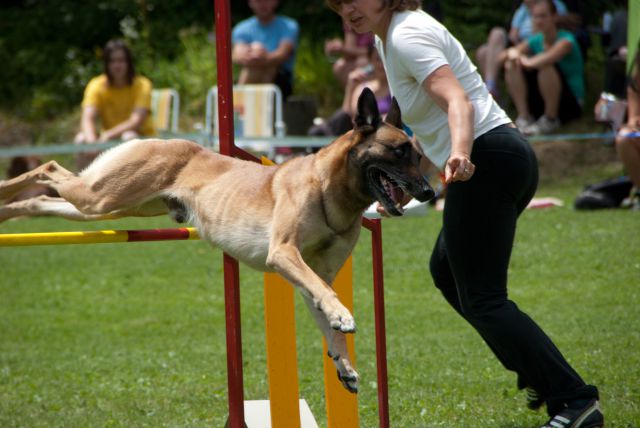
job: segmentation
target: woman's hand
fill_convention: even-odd
[[[470,160],[468,155],[463,153],[452,153],[446,163],[445,168],[445,183],[448,184],[457,181],[466,181],[472,178],[475,171],[475,166]]]

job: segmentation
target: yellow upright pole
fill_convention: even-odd
[[[323,340],[324,358],[325,397],[327,412],[327,428],[359,428],[359,420],[357,404],[357,395],[349,392],[345,389],[337,378],[335,366],[331,358],[327,356],[327,347],[326,340]],[[349,310],[353,312],[353,297],[352,276],[353,278],[352,255],[347,260],[335,279],[333,286],[340,300]],[[354,334],[347,334],[347,346],[354,366],[356,362],[355,354]]]
[[[265,273],[264,280],[266,342],[267,364],[271,418],[271,427],[300,428],[299,391],[298,382],[294,302],[294,291],[292,286],[277,273]]]

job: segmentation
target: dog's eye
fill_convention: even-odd
[[[400,159],[406,156],[409,151],[409,145],[410,144],[406,143],[393,149],[393,152],[395,156],[399,159]]]

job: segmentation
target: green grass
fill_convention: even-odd
[[[226,367],[221,253],[202,242],[167,242],[163,243],[109,244],[0,248],[0,427],[77,427],[100,426],[134,427],[222,427],[226,418]],[[542,188],[538,195],[561,197],[566,207],[526,211],[521,218],[510,271],[510,296],[546,330],[586,381],[599,385],[609,427],[639,427],[640,423],[640,273],[639,214],[628,211],[574,212],[570,203],[585,179],[579,178]],[[450,309],[431,282],[426,263],[440,223],[440,215],[431,211],[427,216],[383,221],[391,422],[393,427],[536,427],[546,420],[544,414],[526,410],[523,394],[515,389],[515,376],[502,368],[475,332]],[[359,397],[362,427],[377,427],[377,409],[369,235],[365,230],[355,252],[355,300],[357,365],[363,380]],[[267,398],[261,276],[247,268],[241,268],[242,320],[246,400]],[[308,401],[321,426],[325,426],[321,339],[299,297],[296,297],[300,394]],[[0,233],[70,230],[173,227],[167,219],[143,219],[85,224],[50,218],[16,220],[0,225]]]

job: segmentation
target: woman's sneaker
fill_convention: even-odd
[[[554,416],[545,424],[541,428],[604,428],[604,417],[599,407],[599,403],[597,399],[592,399],[585,406],[579,409],[566,408]]]
[[[526,404],[528,409],[534,410],[538,410],[544,404],[545,400],[541,398],[537,391],[531,387],[525,387],[526,397]]]

